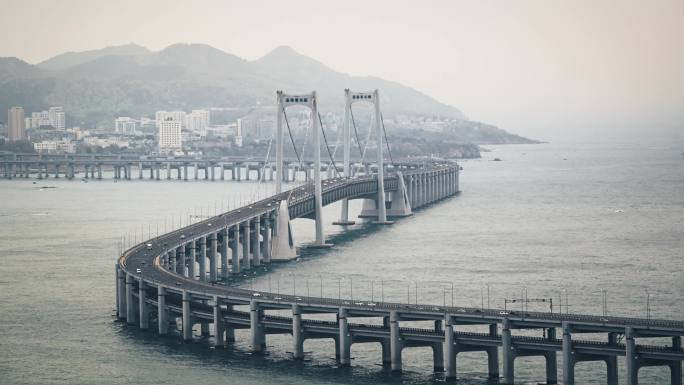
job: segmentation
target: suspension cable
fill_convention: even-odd
[[[340,175],[335,164],[332,154],[329,147],[324,127],[322,121],[320,113],[318,113],[318,117],[325,144],[326,149],[333,166],[335,173],[339,178],[341,176]]]
[[[359,151],[360,156],[363,157],[363,151],[362,151],[357,128],[353,112],[353,109],[350,105],[350,113],[352,122],[354,129],[355,136],[357,144],[357,147]]]
[[[373,119],[373,115],[371,115],[368,132],[367,134],[366,141],[364,146],[362,155],[361,164],[365,161],[365,157],[367,152],[369,143],[370,143],[370,139],[374,130],[373,129],[373,123],[375,119]]]
[[[337,156],[336,155],[340,142],[340,140],[341,134],[343,130],[338,129],[337,131],[337,135],[336,142],[332,155],[333,159]],[[327,166],[330,167],[331,163]]]
[[[387,136],[387,134],[384,123],[384,119],[382,113],[380,113],[380,115],[382,126],[383,131],[386,145],[388,152],[391,164],[394,165],[394,164],[390,147],[389,142]]]
[[[283,108],[282,110],[288,131],[295,154],[301,166],[301,159],[296,147],[293,136],[286,113],[285,109]]]

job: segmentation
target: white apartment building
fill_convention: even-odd
[[[136,135],[137,121],[129,117],[120,117],[115,120],[115,132],[119,134],[126,135]]]
[[[181,128],[183,128],[185,124],[186,120],[186,113],[183,111],[157,111],[155,114],[155,118],[158,129],[161,122],[170,120],[179,122],[181,124]]]
[[[40,153],[75,153],[76,149],[76,146],[73,142],[65,140],[60,141],[46,141],[38,142],[33,144],[35,150]]]
[[[237,147],[242,147],[243,145],[243,120],[241,119],[237,119],[236,132],[234,142]]]
[[[166,120],[161,121],[157,120],[158,134],[158,146],[160,152],[179,151],[182,149],[181,127],[181,122],[168,117]]]
[[[65,130],[66,126],[65,119],[65,113],[62,107],[50,107],[48,111],[49,121],[54,128],[58,130]]]
[[[206,137],[207,133],[207,129],[210,125],[210,112],[207,110],[192,110],[192,112],[186,116],[186,128],[193,132],[199,133],[200,137]]]

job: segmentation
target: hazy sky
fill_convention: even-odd
[[[16,56],[34,64],[59,53],[135,42],[156,51],[174,43],[205,43],[247,59],[256,59],[278,45],[288,45],[340,71],[356,75],[375,75],[412,86],[460,109],[471,118],[492,123],[510,131],[545,140],[609,139],[624,134],[634,137],[652,134],[684,136],[684,0],[658,1],[607,0],[396,1],[253,1],[158,1],[126,0],[108,1],[0,0],[0,56]]]

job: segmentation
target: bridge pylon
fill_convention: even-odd
[[[387,220],[386,197],[384,189],[384,170],[383,131],[382,115],[381,115],[379,94],[379,90],[360,92],[345,89],[345,112],[343,129],[344,147],[344,177],[351,177],[350,159],[352,112],[352,105],[355,103],[360,103],[364,102],[373,104],[375,119],[375,131],[377,147],[377,172],[378,194],[377,198],[372,200],[365,200],[362,213],[359,217],[374,217],[377,219],[372,223],[379,224],[392,224],[393,222]],[[333,224],[345,225],[355,223],[348,220],[348,199],[343,199],[340,220]]]
[[[311,247],[329,247],[333,245],[325,243],[323,227],[322,208],[321,154],[320,147],[321,143],[320,136],[319,115],[315,90],[308,94],[285,94],[281,91],[277,91],[277,117],[276,146],[276,193],[282,193],[283,165],[283,150],[284,134],[282,124],[282,119],[285,115],[286,108],[296,106],[302,106],[311,109],[314,152],[314,197],[315,219],[315,240]],[[281,215],[279,215],[279,220],[284,220]]]

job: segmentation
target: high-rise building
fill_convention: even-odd
[[[182,149],[181,132],[181,122],[168,117],[162,121],[157,121],[158,131],[158,144],[160,152],[179,151]]]
[[[157,111],[155,114],[155,118],[157,123],[157,127],[159,127],[160,123],[170,120],[176,121],[180,123],[182,129],[185,125],[186,119],[186,113],[183,111]]]
[[[235,141],[235,145],[238,147],[242,147],[243,145],[243,119],[237,119],[236,133],[234,141]]]
[[[136,132],[136,127],[137,121],[129,117],[120,117],[115,120],[115,132],[119,134],[126,135],[134,135]]]
[[[50,124],[57,130],[65,130],[66,126],[65,121],[65,115],[64,111],[62,107],[50,107],[48,112]]]
[[[13,142],[26,139],[26,135],[25,120],[24,111],[23,107],[11,107],[8,111],[8,122],[9,126],[8,135],[8,141]]]
[[[191,114],[187,114],[186,123],[186,128],[191,131],[199,133],[201,137],[206,137],[207,129],[210,125],[210,110],[192,110]]]

